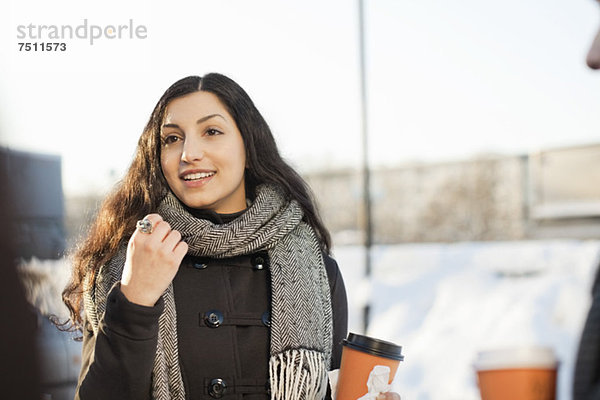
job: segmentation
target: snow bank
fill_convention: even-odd
[[[445,244],[414,244],[376,247],[372,249],[373,271],[370,279],[364,279],[364,250],[357,247],[338,247],[335,254],[347,285],[350,311],[350,331],[362,331],[362,308],[369,302],[371,310],[367,334],[402,345],[405,360],[400,367],[393,385],[405,400],[479,400],[476,376],[472,366],[478,351],[505,346],[536,344],[552,346],[561,361],[558,385],[558,400],[569,400],[574,360],[580,335],[590,302],[590,289],[599,261],[600,241],[554,240],[550,241],[488,242]]]

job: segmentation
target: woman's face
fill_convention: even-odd
[[[167,105],[161,128],[161,167],[167,182],[174,194],[186,205],[193,208],[209,209],[219,213],[233,213],[246,209],[246,198],[244,180],[246,161],[245,149],[242,137],[233,119],[216,95],[209,92],[198,91],[173,100]]]

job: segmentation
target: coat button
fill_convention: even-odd
[[[269,311],[265,311],[262,315],[262,322],[266,327],[270,327],[271,326],[270,313]]]
[[[227,386],[226,381],[222,379],[218,378],[211,380],[208,390],[211,397],[215,398],[219,398],[223,397],[224,393],[226,392]]]
[[[205,269],[209,266],[205,263],[197,262],[195,262],[191,265],[196,269]]]
[[[212,310],[207,312],[206,312],[204,317],[205,323],[208,327],[215,328],[219,327],[223,322],[224,320],[223,313],[217,310]]]
[[[253,267],[254,270],[263,270],[267,265],[267,261],[268,257],[266,253],[257,253],[251,257],[251,263]]]

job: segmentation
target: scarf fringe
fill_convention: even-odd
[[[271,357],[269,363],[271,400],[323,400],[326,394],[328,380],[327,375],[326,361],[322,352],[303,349],[289,350]]]

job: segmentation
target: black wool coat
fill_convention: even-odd
[[[270,317],[269,312],[270,298],[269,261],[266,251],[227,259],[214,259],[186,256],[173,282],[177,317],[178,351],[187,399],[269,400],[268,375]],[[91,327],[87,322],[83,334],[82,367],[75,399],[151,399],[151,375],[158,337],[158,321],[164,307],[162,297],[153,308],[130,303],[122,293],[117,282],[108,296],[105,314],[100,323],[98,335],[94,336]],[[330,287],[333,312],[333,342],[332,369],[340,368],[341,344],[347,333],[347,300],[342,276],[335,260],[325,255],[325,264]]]

